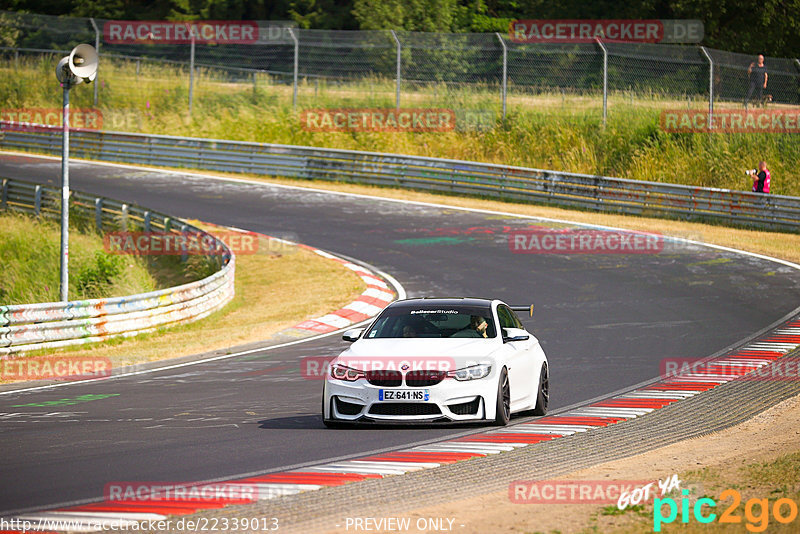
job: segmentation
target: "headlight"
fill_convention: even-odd
[[[339,364],[335,364],[331,366],[331,377],[335,379],[349,381],[354,381],[360,378],[365,378],[365,375],[362,371]]]
[[[487,364],[480,364],[448,372],[448,376],[454,378],[459,381],[464,381],[484,378],[490,374],[491,369],[491,365]]]

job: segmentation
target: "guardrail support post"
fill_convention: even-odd
[[[145,211],[143,219],[144,221],[144,231],[149,233],[151,230],[151,213],[148,209],[148,211]]]
[[[713,102],[714,98],[713,77],[713,66],[714,66],[712,58],[704,46],[700,46],[701,51],[709,62],[709,115],[707,123],[710,132],[713,130]]]
[[[41,201],[42,189],[41,185],[36,185],[34,191],[34,212],[36,216],[40,216],[41,206]]]
[[[598,37],[596,41],[600,47],[603,53],[603,125],[605,128],[607,121],[607,107],[608,85],[608,52],[606,47]]]
[[[2,186],[0,190],[0,208],[5,212],[8,208],[7,204],[8,202],[8,187],[9,183],[8,179],[4,178],[2,180]]]
[[[295,35],[293,27],[288,29],[288,30],[294,43],[293,72],[293,97],[292,102],[293,110],[297,110],[298,81],[299,63],[299,39],[297,35]]]
[[[98,197],[95,200],[95,222],[98,233],[102,233],[103,229],[102,220],[102,211],[103,199]]]
[[[502,118],[504,122],[506,118],[506,110],[507,88],[507,47],[505,43],[500,34],[496,32],[495,34],[500,42],[503,52],[502,77],[502,88],[501,92],[502,98]]]
[[[95,22],[94,18],[89,18],[95,32],[95,50],[98,56],[98,62],[99,64],[100,52],[100,35],[98,27]],[[97,107],[98,105],[98,87],[99,81],[97,77],[96,77],[93,83],[94,83],[93,92],[94,90],[94,106]]]
[[[186,263],[188,254],[187,253],[186,237],[187,229],[187,225],[183,224],[180,231],[181,233],[181,237],[184,238],[180,241],[181,243],[181,261]]]
[[[128,204],[123,204],[121,208],[121,229],[126,232],[128,228],[128,216],[129,208]]]
[[[399,110],[400,108],[401,76],[401,57],[402,47],[401,43],[394,30],[390,30],[392,36],[395,42],[396,46],[396,109]]]

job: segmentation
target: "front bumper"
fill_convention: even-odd
[[[446,379],[435,385],[424,387],[383,387],[372,385],[365,378],[350,382],[326,378],[323,402],[323,418],[329,421],[352,422],[404,423],[463,422],[493,420],[495,416],[496,388],[496,379],[493,373],[482,379],[461,382],[451,378]],[[380,399],[380,390],[426,390],[429,398],[425,401],[386,401]]]

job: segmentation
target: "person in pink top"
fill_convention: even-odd
[[[771,177],[765,161],[760,161],[758,167],[758,171],[754,170],[747,172],[753,176],[753,187],[751,191],[761,193],[770,193],[770,187]]]

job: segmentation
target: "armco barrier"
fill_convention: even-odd
[[[0,306],[0,355],[100,341],[112,337],[134,335],[174,323],[194,321],[204,317],[225,305],[234,295],[235,256],[223,242],[209,236],[225,252],[217,256],[208,256],[207,261],[217,261],[219,269],[213,274],[201,280],[175,287],[132,296],[64,302]],[[201,230],[180,220],[145,209],[108,199],[72,192],[70,202],[70,214],[73,221],[95,226],[98,231],[113,229],[151,231],[176,233],[189,232],[209,235]],[[2,178],[0,182],[0,210],[18,211],[56,218],[60,212],[60,190],[22,181]]]
[[[576,207],[601,211],[692,220],[714,220],[763,228],[793,231],[800,231],[800,198],[729,190],[640,181],[483,163],[379,153],[245,142],[83,130],[71,132],[71,153],[74,157],[137,164],[190,168],[402,187]],[[0,148],[61,154],[61,133],[58,127],[37,127],[35,131],[15,131],[10,123],[0,122],[4,131]]]

